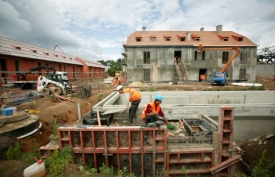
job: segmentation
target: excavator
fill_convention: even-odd
[[[235,47],[215,48],[204,48],[201,42],[198,47],[198,52],[206,51],[207,50],[231,50],[235,51],[231,57],[229,58],[227,62],[222,69],[218,72],[214,72],[212,75],[212,85],[222,85],[224,86],[230,83],[229,79],[227,77],[227,70],[230,65],[232,62],[237,56],[240,52],[240,48],[239,47]]]

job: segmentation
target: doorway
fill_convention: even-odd
[[[199,77],[198,78],[199,82],[206,82],[207,80],[207,69],[199,69]]]
[[[174,62],[177,63],[178,63],[179,60],[181,60],[181,51],[174,51]]]

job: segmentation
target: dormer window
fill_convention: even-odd
[[[149,38],[150,36],[150,41],[156,41],[156,35],[150,35]]]
[[[38,52],[34,49],[29,49],[33,52],[36,53]]]
[[[179,39],[179,41],[185,41],[186,40],[186,36],[184,35],[177,35]]]
[[[59,56],[56,54],[52,54],[57,57]]]
[[[193,34],[191,35],[194,41],[200,41],[200,36],[196,35],[197,34]]]
[[[165,41],[171,41],[171,36],[169,35],[164,35]]]
[[[236,41],[243,41],[243,36],[232,35]]]
[[[180,41],[185,41],[185,37],[180,37]]]
[[[42,52],[46,55],[49,55],[49,53],[47,52]]]
[[[141,37],[136,37],[136,42],[141,42]]]
[[[222,35],[218,35],[222,41],[229,41],[229,37],[227,36]]]
[[[193,39],[196,41],[200,41],[200,39],[201,38],[197,37]]]

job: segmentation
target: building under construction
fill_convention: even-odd
[[[232,81],[247,80],[251,82],[255,81],[257,61],[257,44],[253,43],[250,39],[245,36],[232,31],[223,31],[222,25],[218,25],[215,31],[207,31],[202,28],[198,31],[148,31],[144,26],[141,31],[136,31],[129,35],[126,42],[123,46],[124,50],[122,53],[126,60],[127,82],[141,81],[158,83],[159,82],[184,81],[199,81],[201,75],[205,75],[205,81],[210,81],[214,72],[220,71],[229,60],[234,53],[233,47],[240,47],[240,54],[232,61],[231,65],[226,68],[228,77]],[[203,44],[205,50],[201,51],[199,49],[199,44]],[[211,51],[207,49],[211,47]]]

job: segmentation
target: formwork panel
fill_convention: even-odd
[[[131,136],[131,145],[132,149],[140,149],[141,143],[140,141],[141,133],[140,131],[132,131],[130,132],[131,134],[130,138]]]
[[[130,154],[126,153],[128,154],[124,153],[126,154],[121,153],[119,156],[120,156],[120,166],[121,168],[126,167],[128,169],[130,169],[130,163],[131,165],[130,160]]]
[[[83,160],[86,166],[87,165],[89,167],[94,167],[95,165],[94,158],[95,158],[93,153],[84,153],[84,159]]]
[[[143,169],[141,155],[141,153],[132,153],[132,171],[135,175],[136,176],[141,176],[142,174],[142,170],[140,169]]]
[[[94,139],[93,139],[95,142],[95,149],[103,149],[105,147],[104,144],[104,131],[94,131],[93,134],[94,132],[94,137],[93,135]]]
[[[89,131],[84,131],[80,132],[82,133],[82,139],[83,143],[82,141],[83,147],[84,148],[92,148],[93,147],[92,138],[92,133]]]
[[[72,144],[70,145],[74,148],[77,147],[81,147],[81,142],[80,144],[81,140],[80,133],[79,131],[74,131],[70,132],[71,134],[72,140]]]
[[[169,175],[178,175],[191,174],[209,174],[209,168],[213,167],[214,161],[214,150],[207,149],[201,148],[202,149],[194,148],[188,148],[190,149],[185,149],[185,151],[181,151],[171,152],[167,153],[167,170],[169,173]]]
[[[144,175],[145,177],[150,176],[150,177],[155,175],[152,173],[154,172],[154,168],[155,169],[153,165],[154,165],[153,162],[153,155],[150,153],[144,153],[143,156],[143,160],[144,166],[143,164],[144,170]]]
[[[119,164],[118,155],[117,154],[113,154],[109,156],[108,157],[108,164],[106,165],[114,167],[114,169],[121,169],[119,168]]]
[[[107,131],[106,133],[107,141],[107,145],[110,149],[111,148],[117,149],[117,146],[116,139],[117,141],[116,136],[116,131]]]
[[[153,145],[154,147],[153,136],[153,131],[149,131],[149,130],[147,131],[143,131],[143,145],[144,149],[152,149]]]
[[[118,133],[119,147],[120,148],[130,149],[129,148],[129,141],[128,137],[129,139],[128,135],[128,131],[119,131]]]
[[[77,164],[83,163],[82,162],[83,159],[82,155],[84,154],[80,153],[74,153],[73,158],[73,162]]]

